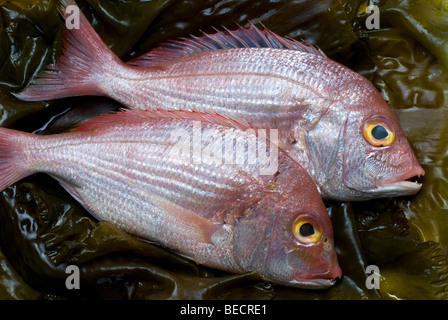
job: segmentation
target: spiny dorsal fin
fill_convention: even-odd
[[[179,110],[145,109],[147,110],[133,109],[123,109],[122,111],[103,114],[88,120],[78,125],[73,131],[88,131],[93,130],[104,125],[120,122],[130,122],[143,119],[160,119],[164,118],[177,119],[185,119],[205,122],[244,130],[251,129],[254,127],[242,123],[231,118],[226,117],[216,113]]]
[[[155,49],[139,57],[128,62],[128,64],[138,66],[154,66],[162,62],[170,61],[170,60],[198,52],[239,48],[271,48],[293,50],[305,52],[325,57],[325,55],[320,49],[305,42],[303,43],[293,39],[282,37],[267,29],[260,30],[251,22],[248,28],[239,27],[238,29],[232,31],[224,28],[224,31],[216,30],[216,34],[209,34],[202,32],[202,37],[193,36],[170,41]]]

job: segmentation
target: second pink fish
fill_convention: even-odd
[[[331,286],[341,275],[333,240],[333,232],[329,215],[310,177],[298,164],[280,150],[264,147],[267,140],[243,129],[239,123],[213,115],[185,112],[160,112],[131,110],[125,112],[93,118],[79,127],[76,132],[42,136],[0,128],[0,190],[28,175],[38,172],[44,172],[54,177],[88,210],[98,219],[110,221],[129,233],[158,243],[190,258],[200,264],[234,273],[255,272],[268,281],[289,286],[312,288],[325,288]],[[274,158],[275,166],[267,165],[270,157],[260,157],[262,153],[269,154],[278,152]],[[259,149],[255,161],[249,161],[250,153]],[[273,172],[262,172],[267,168],[273,168]]]

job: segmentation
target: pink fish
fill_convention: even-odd
[[[153,241],[192,259],[200,264],[234,273],[254,271],[268,281],[285,285],[308,288],[323,288],[333,285],[341,275],[334,246],[332,226],[328,213],[312,180],[303,168],[273,144],[266,150],[262,130],[258,135],[236,122],[220,116],[182,111],[154,111],[131,110],[123,112],[99,116],[82,124],[73,132],[51,135],[38,135],[0,128],[0,190],[28,175],[38,172],[46,173],[57,179],[64,188],[98,219],[110,221],[131,234]],[[275,153],[276,169],[272,174],[262,174],[269,157],[260,157],[253,161],[245,159],[251,151],[247,148],[256,139],[257,155]],[[225,149],[222,154],[234,156],[221,159],[217,155]]]
[[[81,13],[79,29],[64,30],[62,54],[58,62],[50,66],[22,92],[15,96],[25,100],[46,100],[72,96],[97,95],[110,97],[131,108],[145,109],[149,108],[194,110],[202,112],[215,112],[256,128],[279,129],[279,146],[309,172],[323,198],[341,200],[361,200],[415,194],[422,186],[415,180],[424,174],[396,118],[380,94],[368,80],[355,72],[325,56],[320,50],[292,39],[286,39],[268,30],[259,30],[253,25],[233,31],[226,30],[170,42],[134,60],[124,64],[106,45]],[[66,18],[72,14],[64,9],[62,11]],[[66,6],[75,3],[67,1]]]

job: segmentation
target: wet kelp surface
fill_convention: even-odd
[[[199,30],[213,33],[213,27],[235,28],[236,24],[261,23],[278,34],[304,40],[319,47],[330,57],[361,73],[374,83],[398,117],[419,161],[426,171],[421,192],[415,196],[355,203],[326,202],[334,226],[335,240],[344,277],[333,287],[324,291],[295,289],[267,284],[253,274],[233,275],[199,266],[171,252],[122,232],[109,223],[96,221],[50,177],[40,174],[28,177],[0,193],[0,299],[448,299],[448,293],[448,31],[448,3],[442,0],[386,1],[344,1],[204,0],[200,1],[178,0],[130,1],[125,2],[78,0],[78,4],[104,40],[124,60],[140,55],[166,40],[191,34],[200,35]],[[57,1],[3,1],[0,6],[0,125],[26,131],[46,134],[69,130],[73,124],[98,114],[120,108],[116,103],[102,98],[76,98],[44,102],[21,102],[11,94],[26,85],[37,72],[58,57],[63,25],[56,11]],[[380,28],[369,30],[366,26],[367,4],[377,4],[380,10]],[[68,265],[77,265],[80,271],[80,289],[67,290]],[[379,289],[366,284],[368,265],[377,265],[379,272]]]

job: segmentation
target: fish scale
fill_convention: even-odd
[[[80,137],[80,143],[71,141],[66,148],[60,143],[57,147],[61,155],[61,159],[48,159],[52,162],[57,161],[61,163],[68,161],[87,169],[78,173],[86,175],[85,179],[99,168],[107,172],[110,179],[120,181],[129,176],[134,188],[142,184],[146,187],[154,183],[156,190],[165,191],[165,195],[173,192],[169,189],[174,185],[182,196],[182,201],[190,198],[194,199],[196,194],[216,199],[222,195],[224,190],[235,185],[234,181],[238,184],[253,182],[253,180],[248,181],[234,180],[234,176],[223,166],[212,166],[213,170],[206,167],[201,167],[197,170],[193,165],[177,160],[173,161],[168,157],[161,155],[160,148],[153,150],[154,146],[161,146],[157,141],[157,136],[151,135],[133,137],[130,132],[126,129],[126,141],[117,140],[116,133],[109,132],[96,142],[92,140],[88,143],[83,143],[84,139]],[[126,151],[122,147],[117,150],[108,151],[108,144],[112,149],[118,143],[123,142],[128,146],[130,141],[138,147],[135,152],[126,156]],[[38,171],[43,170],[48,171],[48,167],[42,165],[34,169]],[[160,140],[165,144],[169,137],[163,134]],[[61,176],[65,172],[52,172],[56,176]],[[206,193],[201,188],[204,183],[207,187]],[[42,148],[42,153],[46,154],[48,150]],[[33,149],[34,157],[40,157]],[[37,163],[42,163],[42,159],[35,159]],[[179,127],[170,126],[171,131]],[[122,159],[126,159],[125,164]]]
[[[220,54],[212,54],[202,57],[207,63],[192,65],[189,60],[180,62],[167,66],[160,66],[164,70],[159,71],[148,68],[131,72],[118,69],[112,74],[107,75],[103,82],[103,92],[110,92],[110,97],[127,105],[140,108],[167,108],[168,104],[172,108],[206,111],[216,108],[216,111],[230,117],[235,117],[238,112],[244,111],[247,118],[255,122],[270,121],[273,113],[280,109],[286,109],[297,106],[297,97],[313,97],[312,100],[330,99],[329,95],[315,89],[315,78],[301,77],[295,65],[300,65],[304,62],[288,57],[284,59],[290,59],[290,63],[284,66],[278,66],[272,70],[265,70],[270,56],[275,54],[264,52],[259,49],[252,49],[236,49]],[[292,94],[281,94],[292,87],[298,87],[302,90]],[[237,55],[237,51],[249,51],[246,55]],[[142,95],[138,92],[142,87],[147,95]],[[226,55],[231,55],[231,61],[224,60]],[[316,102],[307,106],[319,107]],[[303,52],[291,52],[297,55],[303,55]],[[270,108],[259,108],[267,104]],[[235,61],[239,62],[243,67],[236,65]],[[177,95],[172,94],[173,87]],[[294,118],[289,120],[294,123]],[[322,84],[323,87],[329,84]],[[199,56],[197,60],[201,61]]]

